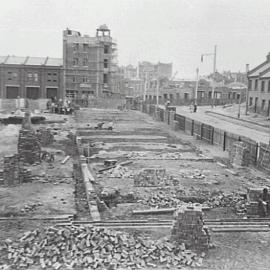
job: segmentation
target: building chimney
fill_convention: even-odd
[[[270,52],[269,52],[266,58],[267,62],[270,62]]]

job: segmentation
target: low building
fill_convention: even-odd
[[[32,99],[43,99],[55,97],[58,98],[63,98],[64,94],[63,89],[63,62],[61,58],[39,57],[32,57],[4,56],[0,56],[0,98],[7,99],[25,98]]]
[[[250,110],[251,110],[257,113],[261,113],[265,115],[270,116],[270,53],[266,56],[266,60],[262,63],[251,70],[248,74],[248,102]]]

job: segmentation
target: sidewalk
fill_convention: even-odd
[[[256,141],[260,144],[260,142],[268,144],[270,137],[270,130],[266,127],[260,126],[250,123],[245,122],[237,119],[233,119],[228,117],[224,117],[209,113],[206,113],[206,111],[211,111],[221,113],[225,111],[221,107],[217,107],[213,109],[208,106],[198,107],[197,113],[190,112],[189,107],[181,106],[176,106],[176,112],[181,115],[185,116],[193,120],[199,121],[205,124],[211,125],[216,128],[222,129],[240,136],[244,136]],[[255,118],[250,115],[244,118],[258,123],[267,123],[266,117],[260,117]],[[228,113],[225,115],[233,115]]]

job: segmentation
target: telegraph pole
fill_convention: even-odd
[[[156,93],[156,104],[158,108],[159,105],[159,78],[157,78]]]
[[[196,85],[194,97],[194,104],[198,105],[197,104],[197,98],[198,92],[199,78],[199,68],[197,68],[196,71]]]
[[[248,82],[246,90],[246,110],[245,114],[248,115],[249,106],[248,101],[249,103],[249,81],[248,76],[249,68],[249,64],[246,64],[246,68],[247,78]]]
[[[215,45],[214,48],[214,52],[213,67],[213,76],[212,89],[211,98],[212,100],[211,105],[213,109],[214,103],[214,96],[215,86],[215,82],[216,66],[216,57],[217,49],[217,45]]]

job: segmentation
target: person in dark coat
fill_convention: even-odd
[[[267,188],[264,188],[262,193],[259,198],[258,209],[259,214],[261,217],[265,217],[269,215],[270,211],[270,195]]]

